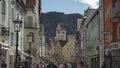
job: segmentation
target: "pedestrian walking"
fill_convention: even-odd
[[[85,68],[85,66],[83,62],[80,62],[79,68]]]
[[[71,62],[70,64],[68,61],[67,66],[68,64],[68,68],[72,68]]]
[[[105,63],[104,61],[101,68],[106,68]]]
[[[43,63],[41,61],[39,64],[39,68],[42,68],[43,67]]]
[[[1,68],[7,68],[7,63],[6,65],[5,61],[2,61],[2,63]]]
[[[118,64],[118,68],[120,68],[120,64]]]
[[[68,67],[67,63],[64,63],[64,68],[68,68]]]
[[[51,64],[48,64],[46,68],[57,68],[57,66],[52,62],[49,63]]]
[[[45,68],[45,64],[43,62],[41,68]]]
[[[45,68],[47,67],[48,63],[49,62],[45,62],[44,66],[45,64]]]
[[[64,68],[64,67],[63,63],[60,63],[58,67],[59,68]]]

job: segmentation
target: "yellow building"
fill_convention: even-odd
[[[63,52],[62,53],[64,57],[64,60],[68,62],[74,62],[75,56],[75,36],[73,35],[69,35],[68,40],[69,40],[67,44],[63,47]]]

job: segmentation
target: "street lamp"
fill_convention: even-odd
[[[34,34],[31,32],[29,32],[29,34],[27,36],[29,44],[29,68],[32,68],[30,67],[31,63],[31,43],[34,42]]]
[[[17,19],[14,21],[13,20],[14,25],[14,29],[16,33],[16,50],[15,61],[14,66],[15,64],[14,68],[18,68],[18,32],[20,32],[20,28],[21,28],[22,21],[21,21]]]

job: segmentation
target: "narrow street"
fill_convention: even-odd
[[[120,68],[120,0],[0,0],[0,68]]]

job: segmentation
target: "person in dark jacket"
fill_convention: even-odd
[[[2,63],[1,68],[7,68],[7,63],[6,65],[5,61],[2,61]]]
[[[101,68],[106,68],[105,63],[104,61]]]
[[[52,62],[49,63],[51,64],[48,64],[46,68],[57,68],[57,66]]]

